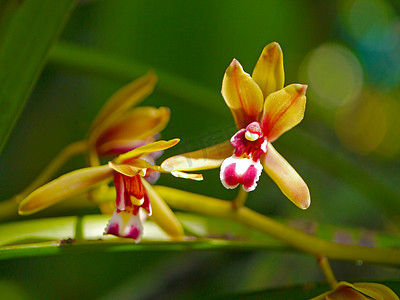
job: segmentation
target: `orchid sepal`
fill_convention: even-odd
[[[122,154],[115,159],[114,158],[114,162],[118,164],[122,163],[126,160],[132,159],[133,158],[137,158],[153,152],[167,149],[172,147],[178,143],[181,140],[177,138],[166,141],[165,140],[161,140],[148,144],[142,146],[134,149],[126,153]]]
[[[155,137],[159,132],[165,128],[170,118],[170,110],[166,107],[154,108],[156,107],[137,107],[130,111],[125,113],[119,120],[115,121],[112,125],[105,129],[97,139],[95,143],[95,147],[99,155],[103,156],[124,153],[143,145],[155,141]]]
[[[297,206],[302,209],[307,209],[310,205],[311,200],[309,190],[305,182],[295,170],[275,149],[271,144],[269,144],[267,153],[261,156],[260,160],[264,168],[264,170],[278,186],[286,197],[290,200]]]
[[[283,88],[284,84],[284,77],[283,55],[282,50],[280,46],[277,42],[273,42],[265,46],[257,62],[252,74],[252,77],[261,89],[264,95],[264,99],[271,93],[279,90]]]
[[[145,75],[139,78],[126,85],[113,94],[103,107],[93,122],[90,130],[89,139],[92,143],[108,128],[113,125],[115,121],[119,119],[126,111],[146,98],[153,90],[158,78],[152,70]]]
[[[77,170],[64,175],[48,183],[37,189],[30,194],[20,203],[18,211],[20,215],[29,215],[55,204],[63,200],[80,194],[103,183],[107,182],[111,180],[113,171],[107,166],[100,166],[98,167],[91,167]]]
[[[399,297],[388,287],[384,285],[376,283],[370,282],[363,282],[351,284],[347,282],[342,281],[337,284],[334,289],[311,299],[312,300],[323,300],[327,299],[336,300],[366,300],[370,299],[383,300],[399,300]]]
[[[165,170],[173,172],[174,171],[190,171],[203,170],[215,168],[219,167],[222,163],[224,159],[232,154],[234,149],[228,140],[226,141],[200,150],[189,152],[171,157],[162,162],[161,167]]]
[[[256,121],[263,108],[264,97],[260,88],[252,78],[250,75],[243,71],[243,69],[239,62],[234,58],[226,71],[223,80],[221,92],[226,103],[233,115],[238,129],[242,128],[244,124]]]
[[[307,85],[295,84],[291,84],[280,90],[269,95],[266,99],[264,105],[264,110],[260,120],[264,133],[271,143],[284,133],[300,123],[304,116],[306,102],[306,98],[305,94],[307,89]]]

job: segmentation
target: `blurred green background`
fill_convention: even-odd
[[[235,131],[233,119],[220,94],[221,82],[225,70],[233,58],[237,58],[247,72],[251,72],[264,46],[273,41],[279,42],[283,50],[287,84],[298,83],[308,84],[306,114],[303,122],[274,143],[275,148],[290,162],[309,185],[312,203],[308,211],[301,211],[286,199],[266,174],[262,175],[256,191],[249,195],[248,206],[266,215],[285,218],[304,219],[341,226],[356,226],[399,234],[400,190],[399,184],[400,168],[400,36],[399,1],[370,0],[316,1],[309,0],[261,1],[110,1],[79,1],[60,36],[61,43],[54,49],[0,157],[0,199],[7,199],[22,190],[63,147],[69,143],[84,138],[92,120],[102,105],[115,90],[131,80],[125,71],[101,72],[88,68],[69,65],[59,53],[69,45],[77,45],[104,54],[104,58],[127,62],[137,76],[152,68],[161,76],[157,88],[141,105],[166,106],[171,108],[171,121],[161,136],[165,139],[178,137],[183,140],[161,158],[200,148],[228,139]],[[143,299],[192,298],[244,292],[324,280],[312,257],[296,253],[201,251],[185,252],[151,251],[132,253],[89,253],[7,260],[0,263],[0,298],[12,294],[14,299],[80,298]],[[183,181],[168,175],[161,175],[160,184],[230,200],[237,192],[224,189],[219,180],[217,169],[203,172],[204,182]],[[333,266],[339,279],[354,280],[390,280],[399,278],[400,272],[396,269],[351,263],[335,262]],[[64,167],[60,174],[82,166],[85,158],[76,158]],[[99,60],[99,69],[106,62]]]

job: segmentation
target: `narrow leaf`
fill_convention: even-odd
[[[12,129],[32,89],[43,66],[50,47],[65,23],[70,12],[73,7],[75,0],[60,0],[56,1],[48,0],[26,0],[22,1],[2,2],[0,7],[1,17],[0,25],[5,26],[0,29],[0,80],[1,84],[0,93],[0,152],[1,152]]]

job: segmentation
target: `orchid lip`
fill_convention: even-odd
[[[225,188],[230,189],[236,188],[240,184],[242,185],[244,190],[248,192],[252,191],[256,188],[258,180],[261,174],[262,170],[262,166],[259,161],[255,162],[251,159],[242,158],[234,155],[224,160],[221,166],[220,175],[220,179]]]

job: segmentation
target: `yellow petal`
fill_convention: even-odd
[[[339,282],[333,291],[330,291],[312,299],[313,300],[325,299],[340,300],[350,299],[353,300],[366,300],[370,299],[381,300],[399,300],[399,297],[389,288],[381,284],[368,282],[362,283],[357,283],[351,284],[347,282]]]
[[[140,174],[141,176],[145,176],[146,174],[146,169],[152,166],[151,165],[151,164],[146,161],[139,159],[133,159],[129,161],[129,164],[116,164],[110,161],[109,163],[109,167],[118,172],[126,176],[131,177],[136,176],[134,175]]]
[[[398,300],[399,298],[390,288],[384,285],[376,283],[368,282],[363,282],[359,283],[354,283],[353,286],[356,290],[374,299],[379,300]]]
[[[180,140],[181,139],[176,138],[175,139],[169,140],[168,141],[162,140],[147,144],[143,146],[134,149],[117,157],[115,161],[117,164],[122,162],[128,159],[135,158],[154,152],[167,149],[172,147],[177,144]]]
[[[279,44],[274,41],[266,46],[261,54],[253,71],[252,77],[257,84],[258,84],[262,91],[265,99],[270,93],[277,91],[283,88],[284,84],[284,77],[283,54]]]
[[[203,180],[203,176],[200,174],[192,174],[179,171],[174,171],[170,173],[172,174],[172,175],[179,178],[189,179],[199,181]]]
[[[142,145],[150,143],[155,141],[155,138],[149,138],[145,140],[113,140],[100,145],[96,149],[95,153],[99,155],[108,156],[113,156],[117,155],[121,153],[125,153]]]
[[[106,166],[98,166],[100,167],[95,167],[80,169],[64,175],[52,181],[37,189],[27,196],[20,204],[19,209],[19,213],[23,215],[28,215],[34,213],[52,205],[67,198],[75,196],[111,179],[112,177],[113,170]]]
[[[307,87],[306,85],[292,84],[276,92],[272,93],[266,98],[263,114],[261,120],[263,131],[270,143],[275,140],[282,134],[295,126],[303,119],[304,115],[306,100],[305,94]]]
[[[181,240],[184,235],[184,231],[180,223],[172,211],[164,201],[155,191],[152,187],[146,180],[142,178],[142,181],[149,197],[152,209],[152,214],[151,219],[160,226],[159,227],[175,240]]]
[[[312,300],[369,300],[372,298],[367,298],[357,291],[348,286],[339,286],[332,291],[329,291],[323,294],[311,299]]]
[[[226,71],[223,80],[222,87],[222,91],[221,91],[226,103],[232,112],[238,129],[244,128],[246,126],[250,123],[257,120],[260,113],[262,111],[264,99],[261,89],[251,77],[250,75],[244,72],[242,67],[238,61],[234,59]]]
[[[152,92],[157,81],[157,76],[152,72],[149,73],[131,82],[114,93],[104,105],[92,124],[89,138],[92,142],[96,140],[103,131],[111,126],[114,122],[118,120],[121,115],[133,106],[136,105],[143,100]]]
[[[127,113],[109,128],[104,131],[96,142],[96,144],[99,153],[106,153],[122,144],[138,140],[144,140],[150,138],[164,129],[170,118],[170,110],[165,107],[156,108],[154,107],[138,107]]]
[[[207,148],[171,157],[165,160],[161,165],[164,170],[171,171],[188,171],[203,170],[215,168],[219,167],[222,163],[224,159],[232,155],[234,149],[228,140],[224,142]]]
[[[264,171],[271,177],[281,190],[285,196],[289,198],[295,205],[302,209],[307,209],[310,204],[310,194],[307,185],[299,175],[293,168],[275,149],[271,144],[269,144],[267,153],[261,157],[261,162],[264,167]]]

